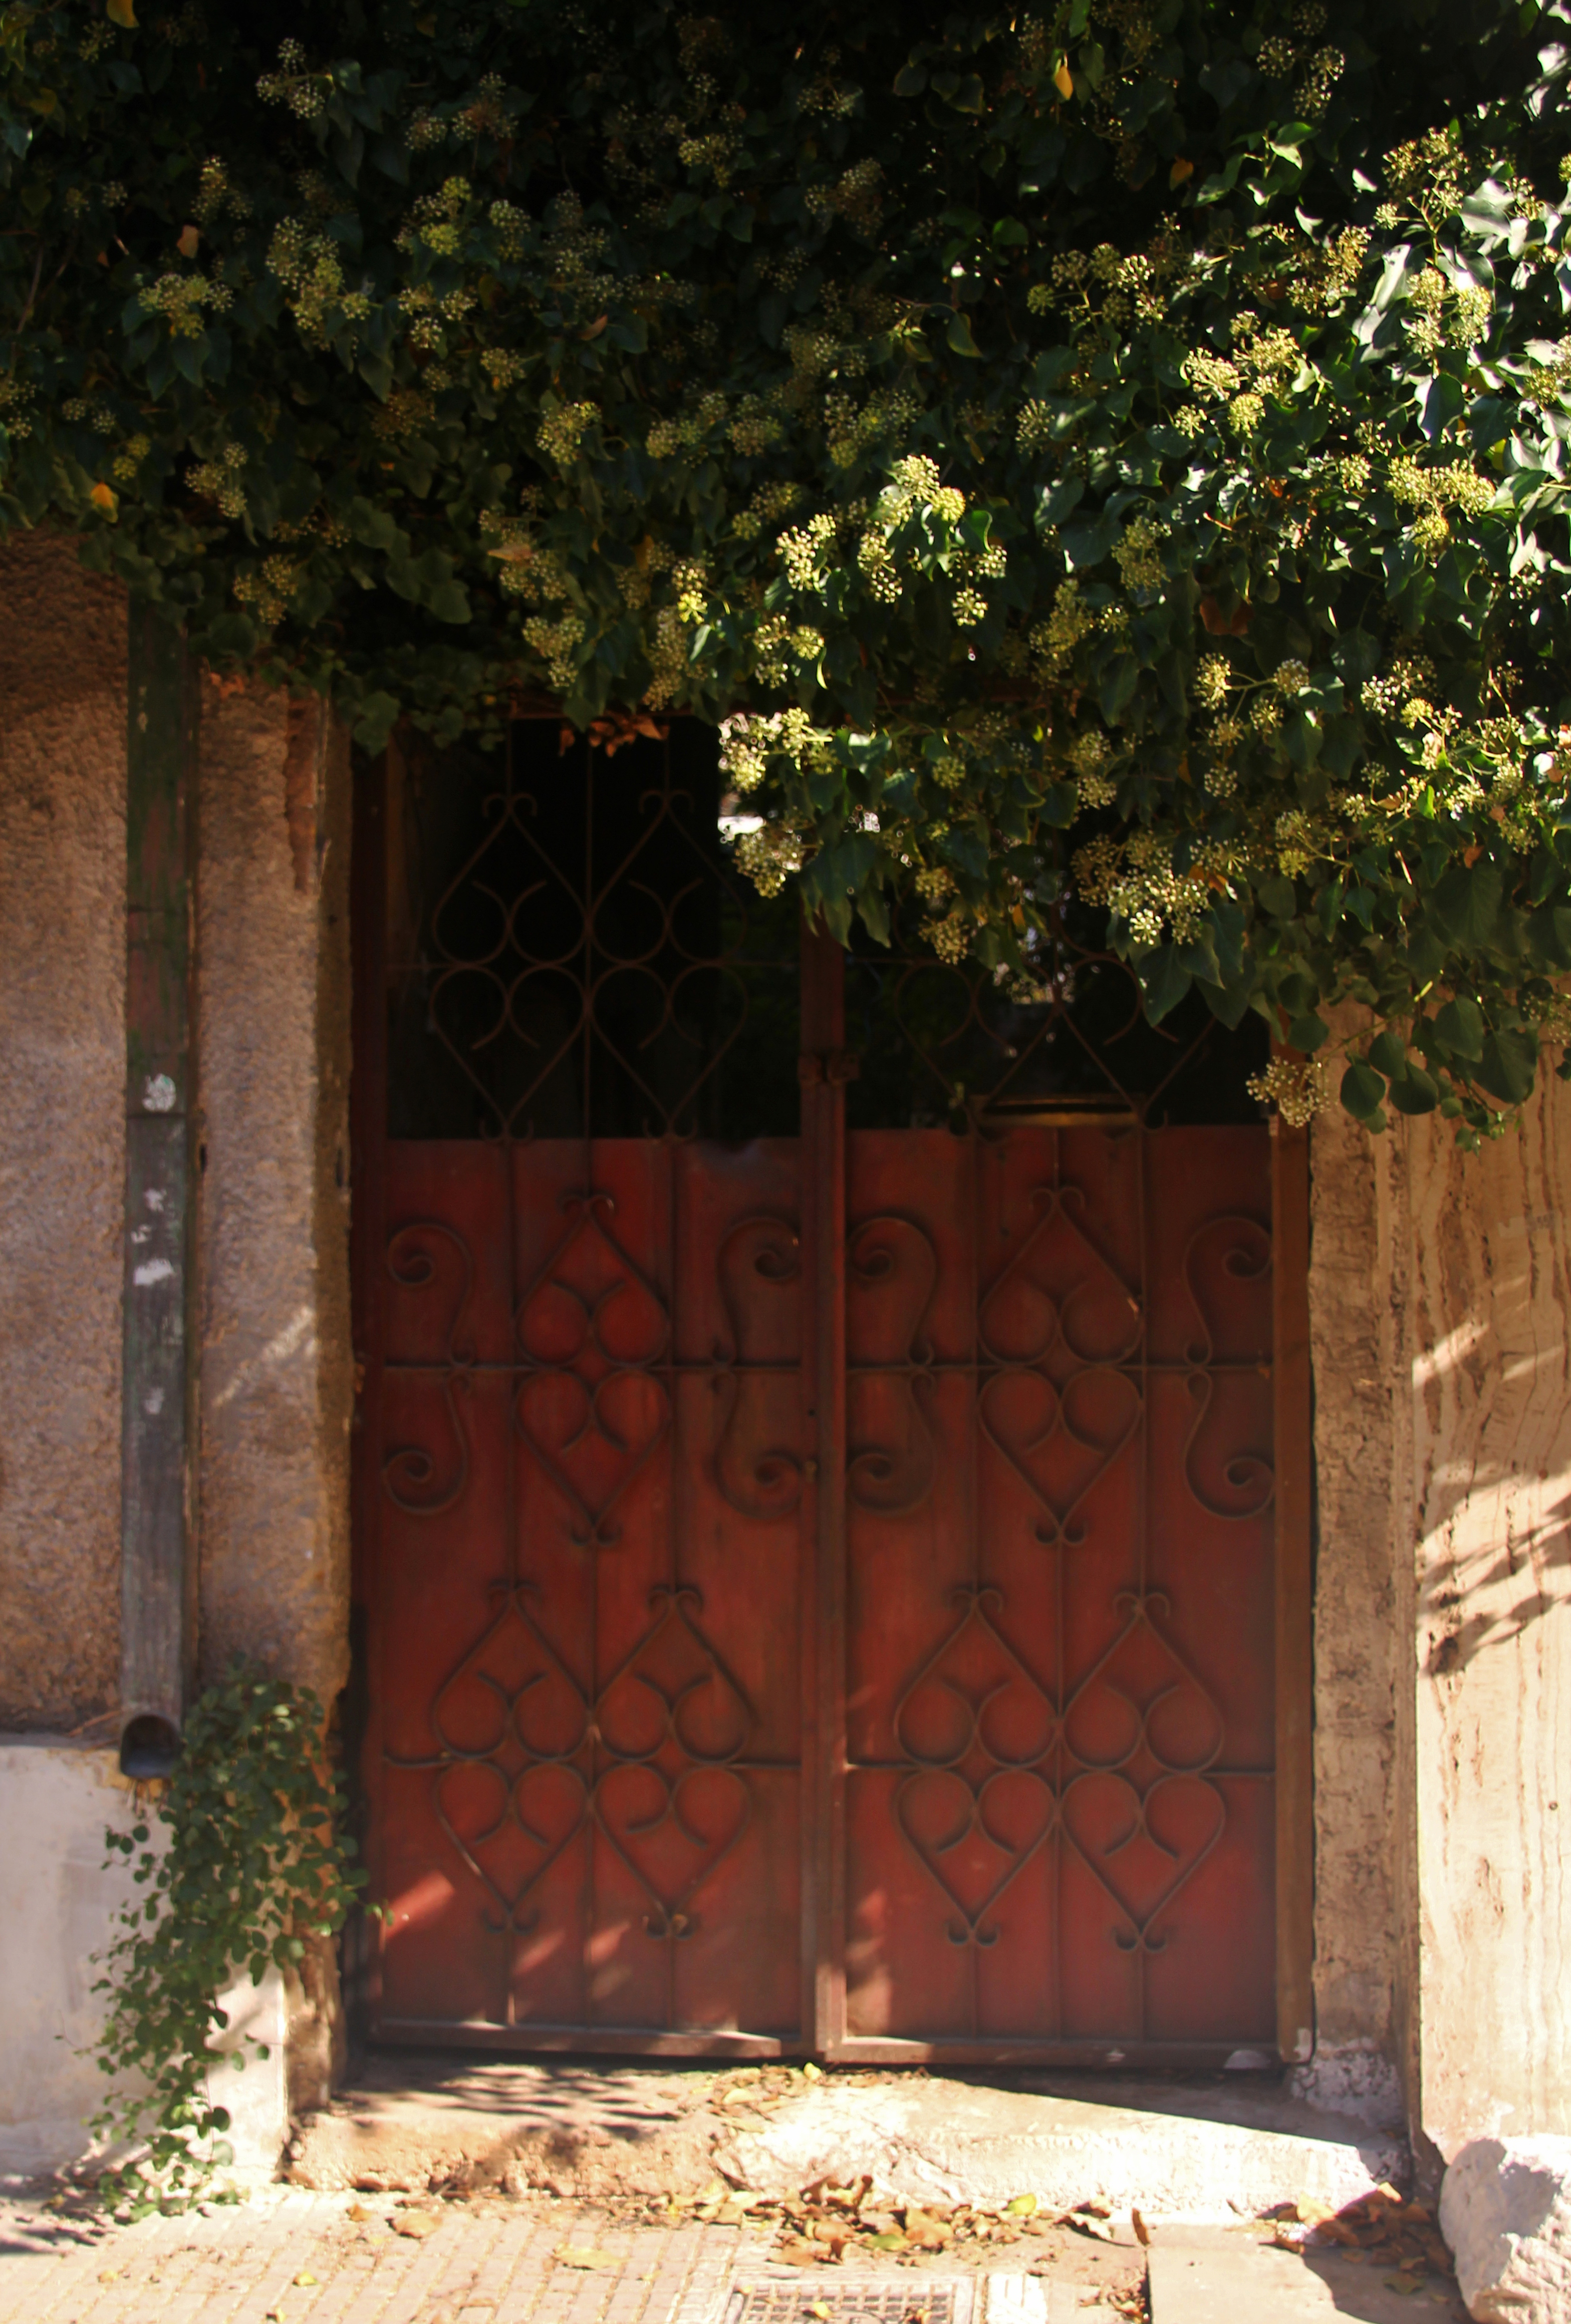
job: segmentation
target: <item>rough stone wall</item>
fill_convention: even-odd
[[[352,1402],[347,1243],[349,781],[347,736],[311,704],[210,681],[203,687],[197,1033],[204,1171],[199,1188],[201,1673],[211,1679],[238,1649],[333,1698],[347,1668],[347,1437]],[[90,1721],[111,1732],[118,1686],[120,1250],[124,1186],[124,954],[126,624],[122,592],[82,572],[68,540],[32,535],[0,553],[0,1730],[69,1732]]]
[[[1400,1504],[1406,1473],[1398,1382],[1406,1320],[1400,1220],[1392,1214],[1392,1140],[1374,1141],[1338,1110],[1316,1122],[1312,1146],[1310,1286],[1316,1506],[1314,1795],[1316,1832],[1315,1985],[1317,2049],[1312,2081],[1321,2096],[1356,2098],[1393,2083],[1404,2033],[1400,2003],[1403,1894],[1399,1858],[1400,1770],[1399,1625],[1405,1615]]]
[[[124,929],[126,622],[120,590],[81,571],[69,541],[32,535],[0,551],[0,1729],[71,1731],[113,1710],[118,1685],[120,1242],[124,1171]]]
[[[1419,1121],[1408,1131],[1412,1354],[1412,1524],[1418,1597],[1413,1662],[1419,1927],[1416,2016],[1423,2132],[1446,2160],[1475,2135],[1571,2133],[1571,1087],[1552,1078],[1526,1111],[1522,1127],[1471,1159],[1458,1155],[1444,1123]]]
[[[347,1674],[348,1435],[352,1409],[347,1259],[348,909],[349,779],[347,735],[316,711],[263,688],[228,688],[208,681],[202,707],[198,1033],[201,1106],[201,1278],[200,1664],[207,1683],[238,1652],[332,1701]]]
[[[1439,1120],[1400,1123],[1376,1142],[1335,1114],[1315,1128],[1311,1283],[1317,1507],[1316,1617],[1316,1985],[1322,2093],[1356,2079],[1360,2056],[1389,2061],[1400,2073],[1422,2162],[1448,2157],[1471,2136],[1571,2130],[1571,2035],[1564,1999],[1571,1941],[1571,1088],[1550,1078],[1507,1137],[1466,1157]]]

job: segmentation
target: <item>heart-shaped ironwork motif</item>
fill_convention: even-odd
[[[546,1874],[585,1829],[587,1795],[583,1777],[572,1764],[554,1762],[527,1766],[512,1781],[494,1761],[469,1759],[443,1766],[435,1782],[435,1807],[443,1832],[471,1872],[482,1881],[497,1905],[497,1916],[486,1918],[493,1931],[523,1933],[537,1924],[539,1914],[531,1900]]]
[[[670,1400],[664,1381],[641,1370],[618,1370],[590,1380],[576,1370],[537,1370],[518,1382],[513,1406],[514,1428],[565,1504],[568,1537],[579,1547],[611,1548],[622,1536],[614,1511],[670,1433]]]
[[[905,1758],[917,1766],[966,1768],[979,1779],[993,1769],[1031,1766],[1043,1758],[1057,1739],[1059,1725],[1050,1697],[998,1627],[1004,1595],[1000,1590],[964,1585],[951,1594],[959,1612],[952,1628],[909,1683],[894,1710],[894,1731]]]
[[[752,1797],[744,1775],[725,1766],[689,1766],[675,1773],[651,1760],[618,1763],[600,1777],[594,1794],[596,1825],[611,1848],[642,1888],[649,1904],[643,1924],[650,1936],[680,1938],[690,1935],[697,1923],[691,1907],[698,1892],[734,1851],[751,1821]]]
[[[953,1944],[991,1946],[1000,1935],[999,1926],[988,1917],[1011,1884],[1051,1835],[1058,1821],[1057,1801],[1047,1779],[1031,1769],[1003,1766],[975,1783],[953,1768],[923,1769],[904,1776],[895,1796],[894,1813],[898,1827],[915,1857],[954,1908],[947,1932]]]
[[[1122,1592],[1115,1604],[1124,1621],[1115,1637],[1072,1691],[1065,1711],[1064,1738],[1072,1756],[1086,1771],[1109,1772],[1135,1768],[1142,1758],[1161,1775],[1200,1774],[1217,1761],[1224,1740],[1224,1721],[1213,1694],[1159,1626],[1170,1609],[1165,1591]]]
[[[1164,1950],[1168,1934],[1162,1917],[1220,1840],[1226,1823],[1226,1805],[1216,1786],[1201,1776],[1162,1774],[1143,1791],[1124,1775],[1095,1770],[1072,1778],[1062,1797],[1063,1831],[1080,1859],[1114,1906],[1123,1924],[1114,1940],[1123,1950],[1155,1952]]]
[[[1124,1372],[1111,1367],[1095,1367],[1075,1373],[1060,1389],[1040,1371],[1024,1368],[999,1371],[984,1380],[978,1397],[978,1416],[984,1438],[1025,1486],[1039,1505],[1037,1538],[1049,1546],[1077,1547],[1086,1537],[1086,1505],[1096,1485],[1113,1468],[1139,1429],[1142,1406],[1138,1387]]]

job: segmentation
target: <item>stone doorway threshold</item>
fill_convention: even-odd
[[[1096,2196],[1123,2219],[1137,2207],[1147,2220],[1235,2222],[1305,2197],[1339,2209],[1383,2181],[1405,2184],[1410,2163],[1400,2133],[1312,2107],[1268,2073],[1223,2073],[1141,2080],[1052,2076],[1040,2070],[977,2073],[509,2058],[384,2051],[365,2057],[349,2088],[292,2135],[286,2176],[304,2188],[419,2192],[450,2185],[532,2190],[591,2203],[652,2196],[690,2200],[715,2187],[782,2200],[822,2181],[848,2186],[865,2172],[883,2202],[1000,2207],[1024,2194],[1064,2212]]]

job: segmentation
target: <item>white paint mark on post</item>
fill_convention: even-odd
[[[166,1203],[165,1190],[149,1187],[144,1193],[144,1202],[147,1208],[155,1213],[161,1213],[164,1210]]]
[[[143,1263],[134,1270],[133,1281],[137,1287],[150,1287],[172,1277],[175,1271],[171,1263],[166,1259],[160,1257]]]
[[[148,1078],[144,1084],[143,1103],[148,1111],[158,1113],[169,1112],[174,1108],[177,1093],[175,1084],[171,1077],[166,1074],[158,1074]]]
[[[150,1416],[156,1416],[162,1413],[165,1400],[163,1388],[156,1387],[148,1392],[143,1400],[143,1412]]]

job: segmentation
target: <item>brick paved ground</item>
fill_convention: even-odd
[[[40,2200],[0,2200],[0,2324],[718,2324],[724,2293],[734,2273],[745,2282],[777,2275],[811,2293],[833,2288],[842,2271],[791,2268],[771,2257],[772,2225],[700,2223],[679,2217],[669,2226],[548,2197],[462,2201],[320,2193],[276,2185],[237,2205],[120,2227],[89,2213],[52,2210]],[[1140,2254],[1067,2237],[991,2261],[1053,2278],[1072,2307],[1125,2300],[1142,2272]],[[920,2273],[960,2272],[957,2255],[926,2258],[911,2274],[893,2260],[880,2268],[921,2301]],[[437,2223],[426,2236],[401,2233],[399,2221]]]
[[[417,2238],[395,2231],[401,2211],[345,2198],[278,2190],[240,2206],[120,2227],[90,2219],[62,2218],[33,2205],[12,2204],[0,2210],[0,2318],[4,2324],[670,2324],[680,2308],[698,2323],[717,2304],[745,2231],[690,2224],[628,2227],[566,2205],[541,2208],[423,2205],[420,2215],[439,2221],[434,2233]],[[748,2247],[762,2252],[762,2238],[746,2235]]]

